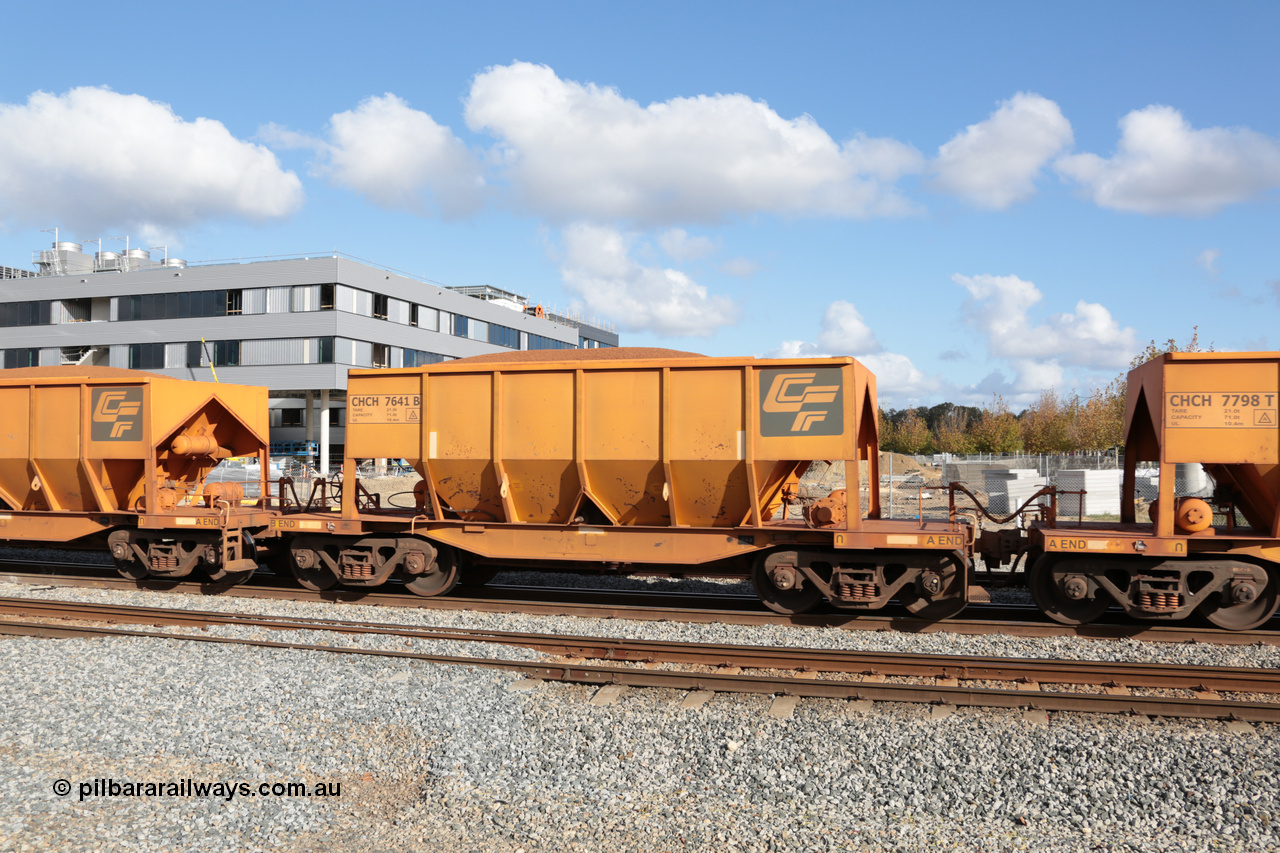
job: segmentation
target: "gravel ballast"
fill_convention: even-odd
[[[1280,726],[1257,724],[1234,731],[1222,722],[1157,720],[1105,715],[1051,714],[1043,726],[1015,711],[963,710],[935,718],[926,706],[802,699],[790,719],[769,716],[770,697],[720,695],[686,710],[679,690],[628,690],[613,705],[592,706],[593,687],[523,683],[516,674],[414,661],[202,644],[160,639],[56,640],[0,639],[0,695],[5,696],[3,756],[11,771],[0,785],[0,850],[348,850],[425,848],[466,851],[603,850],[1280,850]],[[573,619],[106,591],[4,585],[1,594],[322,618],[719,642],[1277,667],[1275,648],[960,636]],[[79,784],[96,779],[249,783],[338,781],[340,797],[79,797]],[[267,638],[534,659],[535,653],[513,648],[289,632],[264,632]],[[222,628],[183,634],[242,635],[257,629]],[[72,783],[69,796],[53,794],[58,778]]]

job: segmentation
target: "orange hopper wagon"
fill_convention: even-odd
[[[293,539],[296,574],[307,585],[382,583],[397,568],[419,594],[441,594],[456,584],[459,570],[517,564],[625,572],[663,565],[751,576],[764,602],[785,613],[806,610],[825,598],[842,608],[875,610],[894,598],[926,616],[953,613],[964,605],[971,529],[965,524],[891,521],[880,518],[875,378],[852,358],[765,360],[746,358],[710,358],[672,351],[622,348],[584,351],[542,351],[482,356],[413,369],[353,370],[349,376],[344,480],[354,484],[361,459],[404,458],[423,478],[409,522],[370,501],[359,486],[343,489],[342,520],[333,526],[353,533],[341,546],[321,534]],[[816,496],[800,495],[799,481],[814,460],[844,461],[846,478],[841,487]],[[290,517],[279,524],[295,533],[322,520]]]
[[[251,532],[268,527],[270,517],[259,508],[243,506],[243,488],[236,484],[206,483],[207,475],[220,460],[232,456],[257,456],[267,471],[266,389],[180,380],[144,372],[104,367],[60,366],[0,371],[0,520],[4,538],[15,544],[57,543],[74,547],[108,547],[120,571],[128,577],[181,577],[202,565],[215,580],[240,580],[255,569]]]
[[[1162,621],[1179,620],[1198,612],[1220,627],[1242,630],[1259,626],[1273,616],[1280,601],[1280,377],[1280,353],[1167,353],[1132,370],[1128,377],[1125,429],[1125,461],[1119,522],[1076,522],[1060,519],[1052,524],[1033,524],[1027,540],[1034,558],[1028,582],[1039,607],[1059,621],[1074,625],[1090,621],[1115,604],[1137,618]],[[1199,462],[1216,485],[1210,498],[1175,495],[1176,465]],[[1158,465],[1159,495],[1142,518],[1137,513],[1136,472],[1139,461]]]

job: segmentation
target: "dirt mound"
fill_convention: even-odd
[[[880,472],[883,476],[889,474],[891,464],[894,475],[922,472],[927,468],[932,471],[933,469],[918,462],[913,458],[904,454],[889,452],[881,452],[879,458]]]

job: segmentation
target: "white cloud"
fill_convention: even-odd
[[[613,228],[576,222],[563,230],[564,250],[561,271],[566,287],[578,296],[588,312],[613,321],[628,331],[650,331],[661,335],[708,337],[720,327],[736,323],[739,311],[736,304],[729,297],[709,295],[706,289],[678,270],[643,266],[630,256],[634,240]]]
[[[1209,215],[1232,203],[1242,202],[1280,186],[1280,142],[1248,129],[1209,128],[1194,130],[1178,111],[1168,106],[1155,105],[1131,112],[1120,120],[1121,136],[1116,152],[1109,160],[1089,153],[1064,157],[1055,164],[1059,173],[1081,183],[1097,205],[1118,210],[1152,214]]]
[[[854,305],[844,300],[837,300],[829,305],[823,316],[818,342],[818,347],[840,354],[861,355],[880,352],[881,347],[872,331]]]
[[[968,275],[955,274],[952,280],[966,289],[969,295],[962,307],[966,323],[986,337],[989,352],[995,357],[1007,360],[1018,375],[1013,386],[1020,390],[1042,389],[1059,384],[1063,377],[1063,365],[1099,370],[1124,368],[1139,349],[1134,328],[1121,327],[1102,304],[1077,301],[1075,311],[1052,315],[1044,323],[1036,323],[1029,318],[1030,309],[1043,299],[1043,295],[1033,283],[1014,276]]]
[[[823,358],[833,356],[854,356],[877,376],[877,391],[883,404],[908,405],[918,401],[923,396],[939,391],[943,384],[935,377],[929,377],[916,367],[907,356],[884,351],[870,328],[852,303],[840,299],[830,304],[824,313],[816,343],[800,340],[784,341],[766,356],[772,358]]]
[[[877,395],[882,406],[887,403],[899,406],[910,405],[926,396],[937,394],[945,387],[937,377],[928,376],[915,366],[907,356],[895,353],[881,352],[857,357],[876,377]]]
[[[703,236],[691,237],[684,229],[677,228],[666,231],[659,235],[658,242],[665,253],[674,260],[679,261],[695,260],[707,256],[717,250],[717,245],[715,241]]]
[[[1000,105],[985,121],[971,125],[942,146],[932,165],[935,176],[932,184],[936,189],[963,197],[981,208],[1004,209],[1035,194],[1035,180],[1048,162],[1073,142],[1072,128],[1056,103],[1034,93],[1019,93]]]
[[[325,141],[270,124],[261,130],[261,136],[282,147],[315,149],[317,157],[312,170],[333,184],[359,193],[380,207],[426,214],[436,209],[447,218],[465,217],[477,211],[483,202],[486,189],[480,161],[448,127],[438,124],[429,114],[414,109],[394,94],[366,98],[354,109],[331,116]]]
[[[649,224],[720,221],[728,217],[762,212],[789,215],[877,216],[905,214],[913,208],[891,185],[901,176],[922,169],[923,159],[916,149],[894,140],[857,137],[839,144],[808,115],[785,120],[765,104],[740,94],[700,95],[641,106],[612,88],[563,80],[549,67],[520,62],[488,69],[474,79],[465,107],[469,128],[490,133],[499,139],[498,157],[521,205],[556,220],[627,220]]]
[[[235,138],[221,122],[203,117],[188,122],[175,114],[170,106],[135,95],[118,94],[106,88],[78,87],[61,96],[37,91],[23,104],[0,104],[0,221],[47,224],[56,222],[81,233],[127,227],[169,233],[204,220],[230,217],[260,220],[289,216],[302,205],[303,191],[296,174],[283,170],[271,150]]]
[[[1217,276],[1216,261],[1221,255],[1221,251],[1215,248],[1210,248],[1199,254],[1196,259],[1196,263],[1200,266],[1211,276]]]

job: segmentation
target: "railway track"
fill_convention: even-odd
[[[725,692],[969,706],[1280,722],[1280,703],[1221,695],[1225,693],[1280,694],[1280,671],[1246,668],[929,655],[814,649],[680,643],[510,632],[479,631],[332,620],[316,620],[126,606],[16,599],[0,599],[0,635],[57,638],[154,638],[388,657],[509,670],[543,680],[589,684],[672,688],[706,693]],[[286,631],[311,631],[509,645],[558,656],[557,660],[529,661],[199,635],[65,624],[69,621],[191,627],[231,626]],[[1134,689],[1189,692],[1191,696],[1134,694]],[[652,668],[667,665],[697,666],[703,671]],[[1080,692],[1078,686],[1100,688],[1103,692]],[[892,681],[888,678],[910,678],[915,682]],[[588,658],[610,664],[586,664]]]
[[[943,621],[929,621],[889,612],[857,614],[831,609],[789,616],[768,611],[753,595],[674,592],[650,592],[510,585],[461,588],[444,597],[420,597],[399,589],[395,592],[337,588],[320,592],[304,589],[287,579],[260,573],[247,584],[232,586],[197,581],[127,580],[106,567],[87,576],[83,564],[43,563],[0,560],[0,568],[19,569],[0,574],[0,583],[25,583],[131,591],[141,590],[172,593],[335,603],[357,603],[374,606],[564,616],[758,625],[778,625],[914,633],[1001,634],[1024,637],[1079,637],[1102,640],[1133,639],[1155,642],[1201,642],[1227,645],[1280,644],[1280,618],[1254,631],[1229,631],[1186,623],[1168,624],[1134,622],[1115,612],[1085,626],[1065,626],[1048,620],[1033,607],[1007,604],[973,603],[957,617]]]

